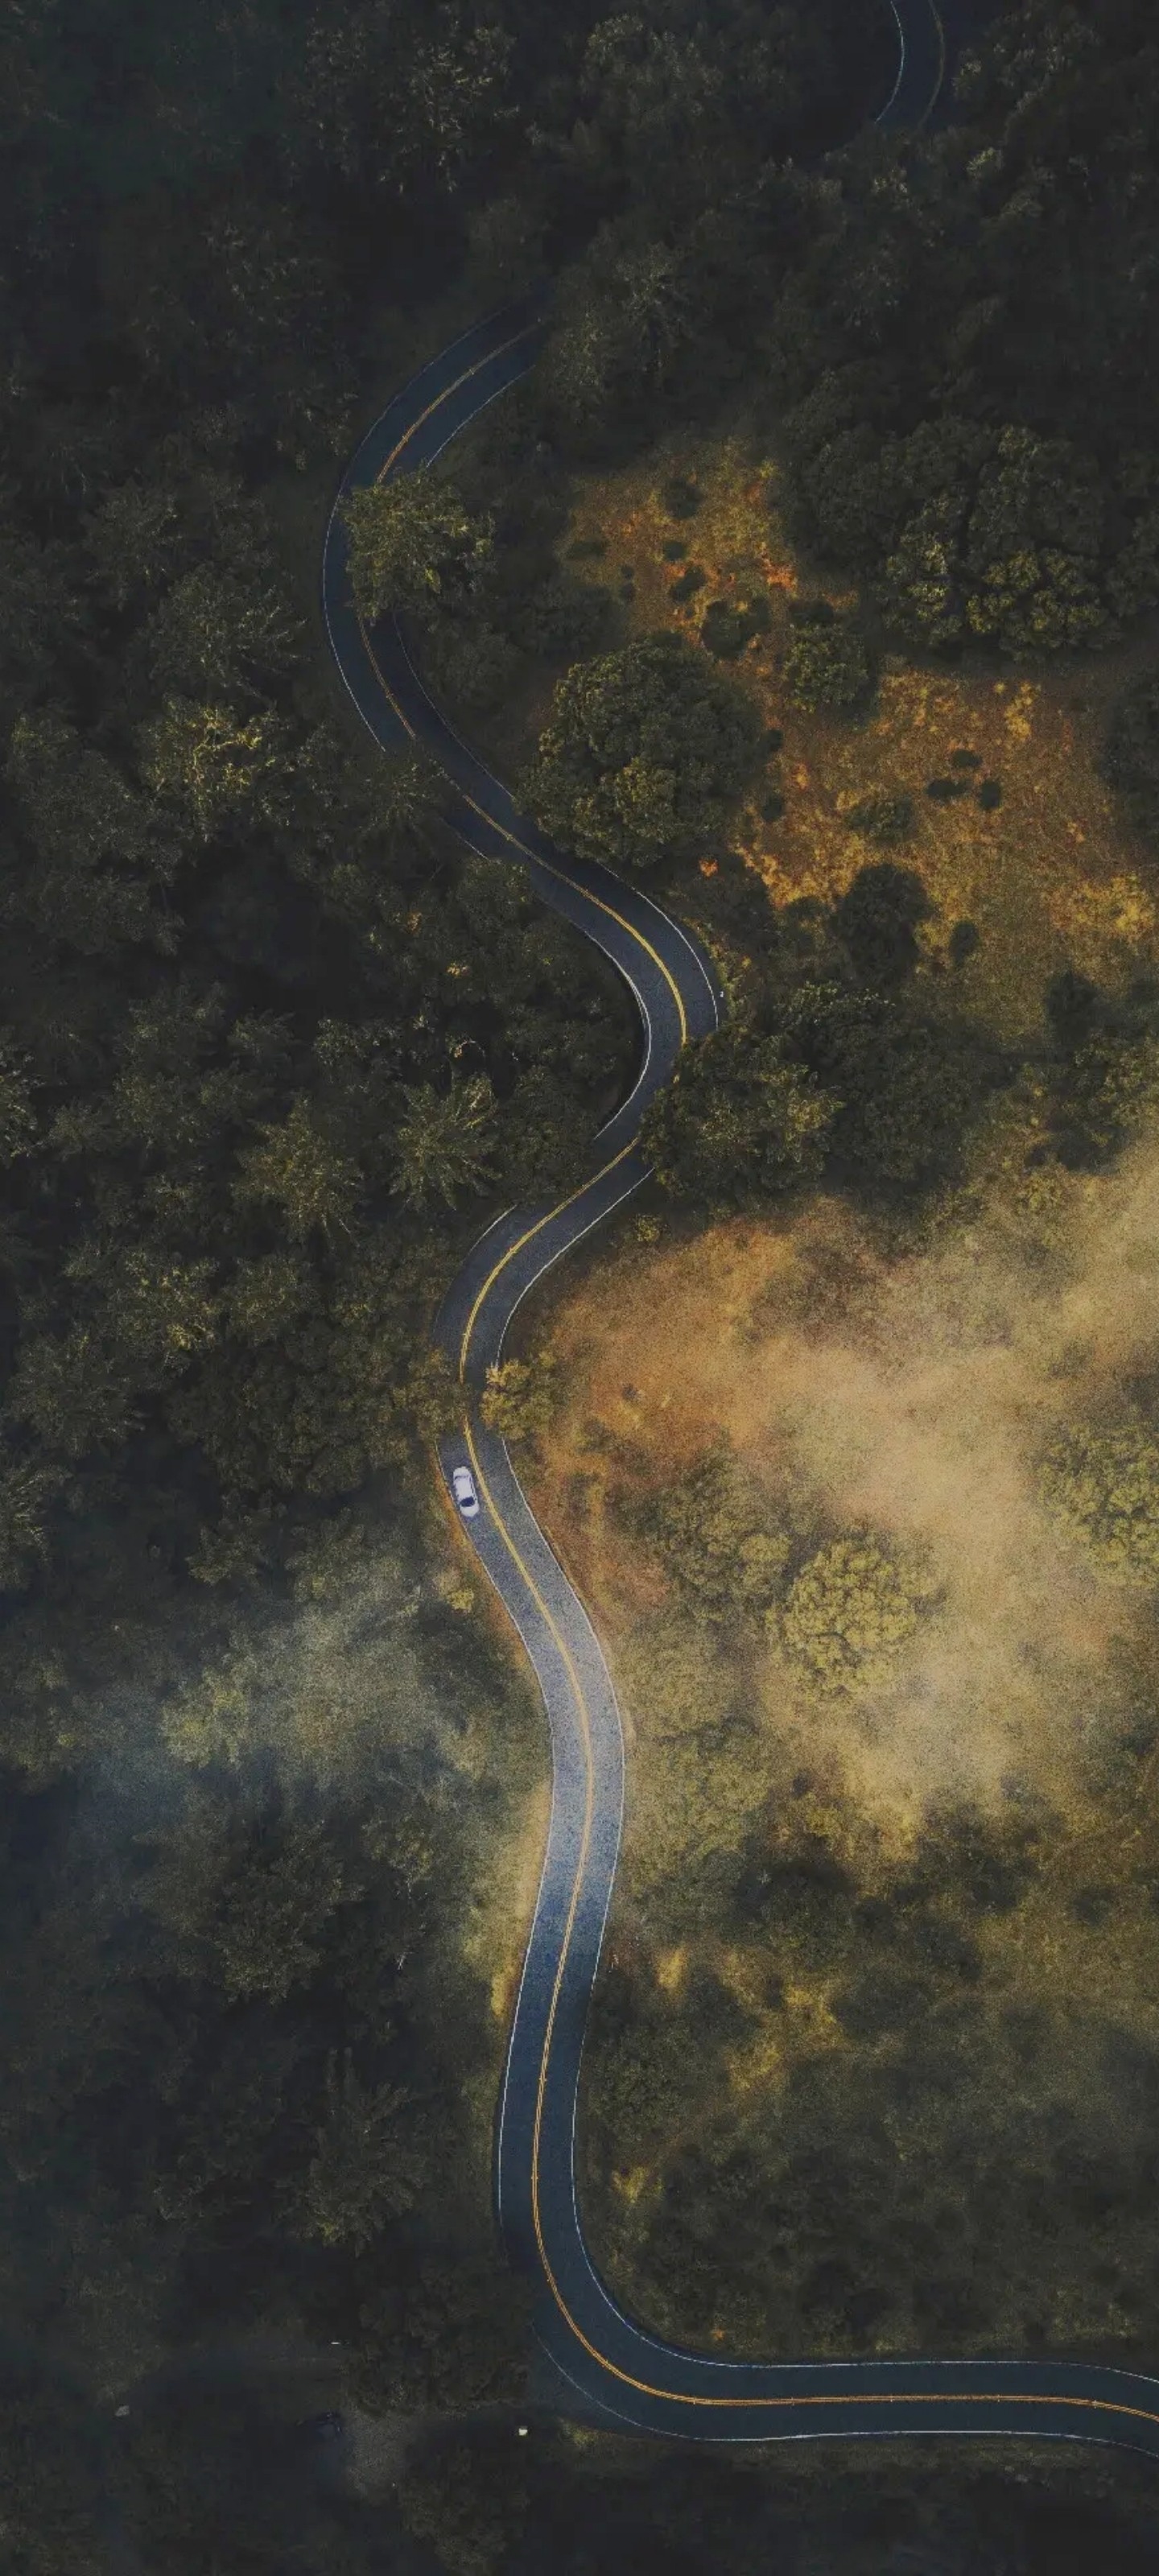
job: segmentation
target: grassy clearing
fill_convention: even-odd
[[[791,549],[777,510],[778,468],[758,453],[742,419],[729,436],[712,442],[670,441],[626,470],[584,481],[563,546],[604,541],[606,555],[579,568],[608,582],[631,572],[622,614],[630,636],[664,626],[697,635],[712,601],[764,597],[771,613],[768,631],[747,644],[735,668],[784,738],[770,782],[783,798],[784,813],[764,820],[755,801],[739,813],[733,840],[779,904],[802,896],[834,901],[873,852],[847,825],[848,810],[876,789],[910,794],[914,807],[914,838],[893,855],[919,873],[936,909],[922,936],[933,971],[946,971],[949,936],[956,922],[969,919],[981,934],[978,949],[954,975],[956,997],[1005,1040],[1037,1028],[1043,988],[1067,962],[1113,990],[1156,958],[1157,878],[1094,768],[1109,702],[1154,647],[1144,640],[1098,658],[1070,656],[1032,676],[979,663],[952,672],[887,656],[875,701],[864,719],[802,714],[788,703],[778,676],[794,597],[824,595],[839,609],[854,605],[854,595]],[[927,782],[955,774],[954,751],[974,753],[978,778],[998,781],[1002,804],[986,812],[971,795],[943,805],[926,797]],[[694,518],[677,521],[664,506],[664,485],[682,476],[703,495]],[[669,596],[686,564],[664,559],[665,544],[678,541],[706,578],[685,602]]]

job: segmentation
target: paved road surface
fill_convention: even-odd
[[[548,1845],[513,2021],[497,2128],[497,2211],[511,2255],[538,2278],[537,2335],[579,2410],[653,2433],[721,2441],[911,2434],[1001,2434],[1102,2441],[1159,2453],[1159,2381],[1110,2368],[1036,2360],[795,2362],[724,2362],[650,2338],[618,2308],[596,2273],[585,2245],[574,2189],[574,2128],[584,2026],[618,1859],[625,1755],[616,1698],[596,1634],[529,1509],[502,1441],[482,1429],[472,1400],[521,1300],[552,1265],[638,1188],[647,1170],[636,1139],[642,1109],[670,1074],[681,1046],[718,1026],[724,1007],[711,963],[691,935],[637,890],[551,846],[431,702],[393,618],[366,632],[349,600],[345,535],[335,507],[324,545],[323,592],[328,631],[343,680],[366,724],[386,752],[417,739],[453,783],[452,825],[478,853],[524,868],[541,900],[588,935],[625,975],[640,1009],[644,1049],[635,1090],[602,1132],[592,1177],[569,1200],[507,1211],[468,1256],[435,1326],[464,1386],[464,1432],[440,1443],[442,1474],[469,1464],[483,1508],[465,1529],[522,1639],[542,1689],[551,1734],[553,1790]],[[338,494],[426,463],[533,364],[549,324],[547,287],[469,329],[397,394],[358,448]],[[945,38],[932,0],[891,0],[900,35],[898,81],[879,123],[910,129],[945,116]]]

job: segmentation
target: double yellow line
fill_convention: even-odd
[[[1159,2425],[1159,2413],[1116,2400],[1037,2393],[938,2390],[843,2392],[773,2396],[706,2395],[659,2387],[626,2371],[590,2341],[570,2310],[553,2271],[544,2238],[539,2195],[540,2144],[552,2037],[577,1911],[586,1873],[594,1818],[594,1763],[590,1713],[575,1659],[541,1591],[510,1534],[490,1488],[468,1422],[465,1434],[476,1483],[510,1556],[559,1653],[571,1687],[579,1717],[585,1764],[585,1808],[580,1850],[554,1980],[538,2076],[531,2168],[532,2215],[538,2255],[553,2299],[572,2336],[599,2368],[639,2394],[700,2408],[757,2410],[880,2405],[1048,2405],[1108,2413]]]
[[[460,1343],[459,1378],[464,1379],[471,1335],[485,1299],[505,1267],[536,1233],[578,1200],[624,1160],[630,1146],[623,1149],[578,1190],[546,1214],[501,1256],[476,1298]],[[460,373],[409,425],[379,468],[375,482],[382,483],[418,432],[467,382],[539,327],[530,323]],[[654,944],[614,906],[585,889],[576,889],[586,902],[615,923],[645,954],[667,984],[675,1006],[681,1046],[687,1043],[689,1033],[686,1008],[679,984]],[[572,885],[570,877],[493,816],[468,791],[454,782],[468,809],[520,854],[561,882]],[[382,671],[361,611],[355,608],[362,645],[385,699],[412,742],[418,739],[416,729]]]
[[[1039,2393],[930,2390],[745,2397],[691,2393],[656,2386],[625,2371],[589,2340],[572,2313],[555,2277],[544,2240],[539,2193],[540,2146],[552,2038],[579,1903],[589,1859],[594,1816],[594,1765],[591,1717],[576,1662],[550,1608],[508,1530],[487,1482],[468,1420],[464,1433],[477,1485],[506,1548],[557,1649],[570,1684],[579,1721],[585,1765],[585,1807],[580,1852],[556,1968],[538,2076],[531,2168],[532,2215],[537,2248],[544,2275],[558,2310],[578,2344],[601,2370],[641,2395],[699,2408],[766,2411],[809,2407],[909,2405],[1052,2406],[1114,2415],[1159,2425],[1159,2412],[1113,2400]],[[459,1376],[464,1377],[471,1336],[481,1308],[495,1281],[513,1258],[544,1227],[576,1202],[631,1152],[631,1142],[596,1175],[525,1231],[500,1257],[475,1298],[460,1343]],[[379,471],[381,481],[419,429],[461,385],[528,333],[532,324],[467,369],[410,425]],[[585,898],[618,923],[658,967],[675,996],[682,1044],[689,1034],[683,1000],[671,971],[645,937],[613,907],[590,895]],[[469,808],[524,855],[568,883],[563,872],[544,860],[460,789]],[[413,741],[416,731],[384,678],[360,613],[357,621],[364,648],[385,698]]]

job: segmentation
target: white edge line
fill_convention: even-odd
[[[560,1581],[583,1622],[605,1677],[611,1707],[615,1716],[621,1751],[620,1776],[620,1798],[613,1857],[608,1876],[600,1929],[596,1944],[595,1963],[597,1970],[603,1945],[611,1897],[613,1891],[621,1844],[624,1807],[626,1766],[621,1713],[609,1670],[595,1630],[583,1604],[554,1555],[549,1543],[528,1503],[511,1462],[505,1443],[501,1443],[504,1458],[529,1522],[534,1529]],[[706,2369],[735,2372],[740,2376],[763,2366],[734,2360],[717,2360],[713,2357],[690,2352],[684,2355],[680,2349],[653,2337],[615,2306],[593,2266],[579,2218],[575,2179],[575,2135],[578,2106],[578,2094],[583,2045],[582,2041],[573,2103],[570,2163],[573,2214],[576,2224],[576,2235],[587,2269],[604,2305],[611,2317],[626,2328],[634,2341],[641,2342],[671,2357],[687,2358],[699,2370]],[[332,623],[330,617],[325,574],[331,533],[339,505],[351,477],[358,457],[380,426],[387,413],[424,374],[485,325],[486,320],[496,318],[508,307],[499,307],[493,316],[484,317],[483,321],[469,326],[458,337],[420,367],[396,393],[368,430],[340,483],[328,520],[323,552],[322,602],[328,638],[333,656],[348,693],[367,728],[381,747],[381,740],[369,718],[365,714],[346,676],[343,662],[336,648]],[[503,2087],[501,2093],[497,2127],[500,2144],[497,2159],[496,2190],[497,2214],[501,2217],[501,2192],[502,2170],[501,2147],[510,2077],[511,2064],[519,2018],[520,2007],[534,1943],[535,1928],[539,1920],[543,1894],[551,1851],[552,1836],[557,1810],[557,1772],[553,1754],[551,1806],[542,1869],[526,1945],[522,1970],[513,2013],[511,2030],[506,2059]],[[607,1208],[601,1210],[579,1231],[569,1236],[568,1240],[540,1268],[526,1284],[512,1304],[504,1323],[497,1348],[500,1353],[511,1321],[518,1307],[530,1290],[563,1255],[581,1241],[641,1187],[643,1182],[650,1175],[646,1172],[637,1177],[626,1191],[622,1192]],[[644,2419],[629,2415],[626,2409],[615,2409],[602,2405],[600,2400],[590,2398],[588,2394],[564,2367],[542,2339],[537,2337],[550,2362],[588,2402],[599,2406],[600,2411],[613,2415],[613,2419],[633,2423],[656,2438],[682,2439],[686,2437],[675,2427],[670,2434],[666,2428],[650,2425]],[[412,662],[405,641],[396,625],[396,634],[408,668],[424,700],[468,758],[475,762],[501,794],[510,794],[470,746],[464,743],[431,698]],[[552,1732],[551,1710],[545,1687],[537,1666],[534,1653],[521,1621],[516,1615],[498,1581],[481,1552],[476,1545],[475,1553],[486,1575],[517,1631],[539,1686],[549,1727],[549,1740]],[[633,991],[645,1023],[648,1046],[644,1065],[629,1097],[597,1133],[601,1134],[621,1116],[634,1098],[643,1080],[651,1050],[652,1023],[642,996],[632,977],[626,973],[619,960],[601,939],[595,938],[593,944],[598,946],[624,976]],[[688,950],[700,971],[709,991],[717,1021],[719,1026],[719,998],[710,979],[707,968],[696,947],[681,924],[666,914],[645,895],[640,895],[639,900],[667,928],[674,932]],[[1060,2441],[1069,2440],[1089,2444],[1093,2438],[1108,2447],[1128,2447],[1146,2453],[1146,2446],[1123,2441],[1109,2435],[1101,2437],[1083,2433],[1036,2433],[1034,2438],[1050,2439]],[[876,122],[880,122],[894,102],[900,88],[906,62],[905,33],[896,0],[889,0],[898,27],[901,49],[901,58],[897,78],[890,98]],[[458,428],[452,431],[428,461],[433,463],[457,434],[479,416],[501,392],[509,389],[509,384],[505,383],[496,388]],[[819,2435],[812,2433],[786,2435],[765,2434],[757,2435],[719,2435],[712,2438],[743,2443],[757,2441],[817,2439]],[[850,2368],[852,2364],[848,2360],[825,2363],[771,2364],[772,2368],[783,2371],[796,2369],[811,2373],[819,2369],[837,2371]],[[988,2434],[992,2436],[992,2428],[981,2425],[947,2433],[938,2438],[986,2438]],[[1146,2374],[1120,2371],[1112,2364],[1116,2377],[1126,2381],[1137,2388],[1141,2377],[1145,2386],[1159,2386],[1159,2381]],[[863,2434],[843,2430],[838,2439],[878,2439],[886,2437],[878,2430],[868,2431]],[[513,1211],[509,1209],[500,1212],[477,1240],[475,1248]],[[923,2427],[902,2427],[891,2433],[890,2438],[905,2438],[908,2433],[913,2438],[922,2438]],[[958,2365],[949,2360],[942,2362],[925,2363],[923,2367],[951,2373]],[[657,2392],[661,2403],[680,2402],[680,2392],[662,2392]],[[1042,2404],[1051,2405],[1053,2392],[1043,2392]],[[488,1523],[502,1530],[502,1525],[497,1522],[493,1513],[488,1514]],[[454,827],[467,847],[473,846],[463,832]],[[571,890],[582,899],[585,889],[574,885]],[[524,855],[533,862],[538,854],[528,850]],[[891,2402],[890,2392],[882,2390],[881,2395],[886,2402]],[[619,889],[620,881],[612,876],[612,881]],[[1090,2402],[1097,2407],[1101,2400],[1094,2399]],[[495,829],[494,817],[487,817]],[[899,2361],[898,2367],[905,2367],[904,2362]],[[573,1696],[569,1683],[569,1698]],[[452,787],[459,783],[452,779]],[[480,857],[488,854],[476,852]],[[510,381],[519,381],[518,376]]]
[[[890,6],[898,32],[900,52],[898,69],[893,88],[887,101],[873,122],[880,125],[894,105],[901,89],[906,66],[907,54],[905,28],[897,0],[890,0]]]
[[[831,2440],[958,2439],[1017,2439],[1015,2432],[980,2424],[929,2430],[922,2426],[900,2426],[832,2431],[823,2429],[798,2432],[715,2434],[710,2437],[715,2443],[754,2446],[778,2442]],[[585,2402],[657,2440],[686,2441],[697,2438],[681,2427],[652,2424],[622,2407],[614,2408],[597,2398],[569,2371],[539,2331],[533,2328],[535,2339],[553,2368],[573,2387]],[[1154,2456],[1147,2446],[1112,2434],[1034,2431],[1022,2439],[1068,2441],[1113,2448],[1127,2447],[1143,2455]]]
[[[394,634],[412,679],[425,704],[466,759],[478,768],[509,806],[519,830],[536,828],[519,811],[510,789],[492,773],[480,754],[460,735],[428,689],[411,656],[407,642],[395,618]],[[610,886],[630,904],[636,902],[683,944],[707,988],[717,1026],[720,1022],[720,998],[696,942],[677,918],[669,915],[642,890],[617,877],[612,870],[602,870]],[[516,839],[516,854],[519,863],[550,865],[539,850]],[[579,900],[592,900],[586,889],[567,875],[567,853],[556,851],[566,885]],[[495,815],[485,815],[493,830],[514,838],[511,823],[502,823]],[[629,935],[642,936],[628,919],[625,925]],[[605,946],[597,932],[586,932],[597,945]],[[452,776],[451,782],[463,794],[467,793]]]

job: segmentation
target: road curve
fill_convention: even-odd
[[[542,901],[589,936],[625,976],[638,1003],[645,1041],[632,1095],[601,1132],[591,1178],[567,1199],[505,1211],[476,1244],[448,1293],[434,1328],[464,1387],[464,1431],[439,1443],[442,1475],[468,1464],[482,1503],[478,1518],[462,1525],[520,1635],[543,1692],[552,1748],[552,1816],[510,2036],[496,2136],[496,2209],[512,2259],[535,2275],[537,2338],[584,2408],[622,2426],[685,2439],[743,2442],[842,2436],[999,2435],[1095,2441],[1159,2453],[1159,2380],[1110,2367],[1046,2360],[725,2362],[650,2337],[615,2304],[587,2254],[576,2198],[573,2142],[584,2030],[617,1863],[623,1806],[624,1747],[614,1689],[595,1633],[525,1500],[503,1442],[482,1428],[473,1401],[521,1300],[553,1264],[637,1189],[648,1171],[636,1139],[643,1108],[670,1075],[682,1044],[719,1026],[724,1004],[711,962],[693,937],[636,889],[552,846],[431,702],[391,616],[367,632],[351,604],[340,504],[351,490],[423,465],[533,364],[547,330],[547,288],[488,316],[417,373],[381,414],[346,471],[326,533],[322,585],[327,630],[342,678],[363,720],[384,750],[417,742],[441,765],[451,786],[452,828],[473,851],[523,867]],[[900,36],[897,82],[878,123],[912,130],[933,114],[945,82],[945,42],[934,0],[890,0]]]

